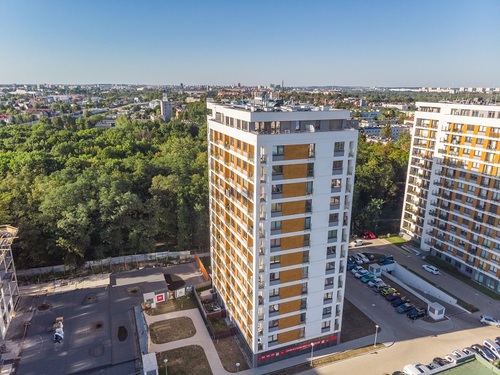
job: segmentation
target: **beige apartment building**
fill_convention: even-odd
[[[358,131],[355,123],[349,119],[349,111],[324,108],[285,106],[280,107],[258,106],[246,104],[225,104],[209,102],[207,106],[211,112],[208,117],[211,253],[213,283],[220,301],[243,337],[255,367],[311,350],[311,343],[318,349],[338,343],[341,330],[342,314]]]
[[[495,291],[500,294],[500,144],[500,105],[476,105],[453,103],[416,103],[418,108],[415,114],[412,143],[403,211],[401,229],[404,234],[418,243],[422,249],[446,261],[477,282]]]

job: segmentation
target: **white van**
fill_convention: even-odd
[[[489,349],[497,358],[498,359],[500,359],[500,346],[498,345],[493,341],[489,339],[485,340],[484,339],[483,345]]]

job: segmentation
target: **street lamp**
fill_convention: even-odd
[[[314,343],[311,343],[311,355],[310,366],[313,367],[313,353]]]
[[[374,346],[376,346],[377,341],[377,337],[379,326],[380,325],[375,325],[376,329],[375,333]]]
[[[168,371],[167,367],[168,359],[165,358],[164,360],[165,368],[165,375],[168,375]]]
[[[240,363],[238,363],[240,362],[236,363],[237,373],[238,375],[239,371]]]

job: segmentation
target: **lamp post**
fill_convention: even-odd
[[[379,326],[380,325],[375,325],[376,329],[375,333],[374,346],[376,346],[377,341],[377,337]]]
[[[239,372],[240,363],[238,363],[240,362],[236,363],[237,375]]]
[[[165,375],[168,375],[168,368],[167,370],[168,359],[165,358],[164,360],[165,368]]]
[[[313,364],[313,353],[314,343],[311,343],[311,354],[310,365],[312,368]]]

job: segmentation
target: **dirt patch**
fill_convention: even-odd
[[[173,291],[179,289],[185,285],[185,283],[183,279],[178,276],[174,274],[164,274],[164,277],[170,291]]]
[[[158,315],[176,311],[187,310],[197,308],[196,302],[192,296],[186,296],[175,299],[173,299],[163,302],[157,303],[156,308],[152,308],[145,311],[148,315]]]
[[[208,360],[202,347],[197,345],[191,345],[163,352],[157,354],[157,361],[159,369],[159,373],[162,374],[166,373],[165,368],[164,359],[168,359],[168,374],[185,375],[213,375]]]
[[[214,345],[218,353],[218,355],[221,360],[223,366],[226,371],[235,373],[237,372],[236,363],[240,363],[239,371],[246,370],[250,368],[247,363],[245,358],[242,353],[234,337],[229,337],[223,339],[213,340]]]
[[[49,309],[50,307],[50,305],[46,303],[39,305],[38,308],[39,311],[45,311]]]
[[[118,340],[122,342],[126,340],[128,336],[128,332],[126,328],[123,326],[119,326],[118,331]]]
[[[343,314],[341,338],[341,343],[343,343],[373,334],[374,332],[375,323],[346,298],[345,297],[344,302]],[[379,328],[379,333],[382,331]]]
[[[179,340],[191,337],[196,334],[196,330],[193,323],[191,319],[187,317],[182,317],[178,318],[170,319],[164,321],[156,322],[150,325],[150,331],[151,341],[156,344],[161,344]]]

